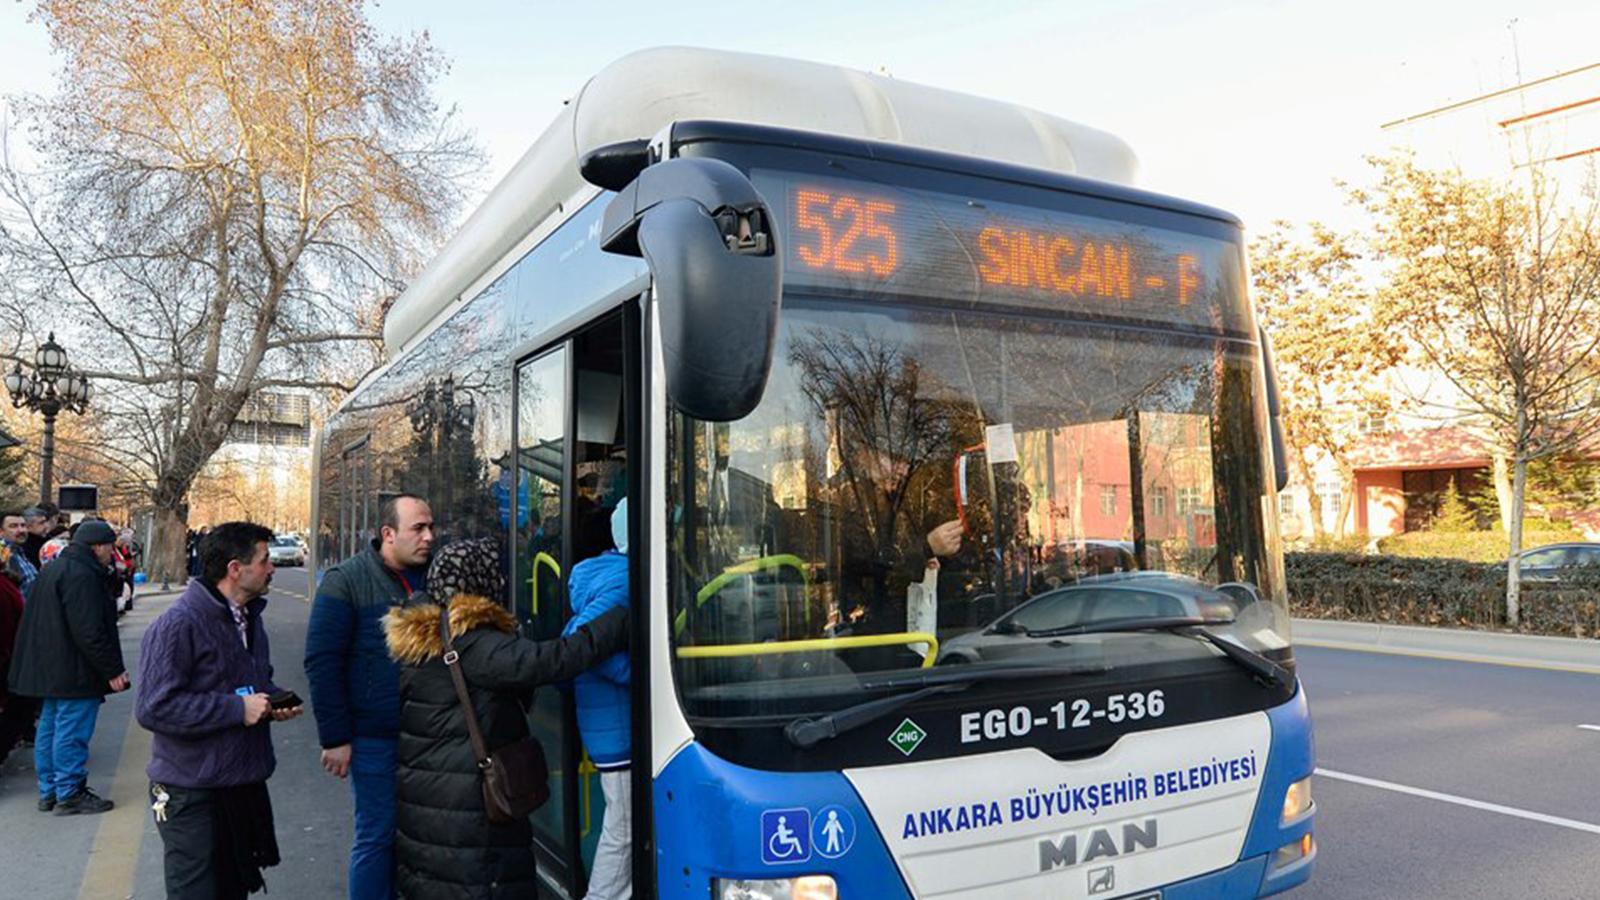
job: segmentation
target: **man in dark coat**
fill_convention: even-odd
[[[25,556],[36,569],[41,566],[40,549],[55,530],[56,526],[54,509],[48,505],[31,506],[24,510],[26,533],[22,545]]]
[[[268,549],[273,533],[254,522],[230,522],[217,527],[201,542],[202,577],[190,581],[185,593],[153,623],[143,638],[137,721],[153,734],[149,775],[158,831],[164,844],[164,872],[168,900],[239,900],[265,886],[259,870],[279,862],[266,783],[276,767],[268,723],[294,718],[304,707],[271,710],[269,696],[276,692],[267,636],[261,617],[273,571]]]
[[[129,685],[116,628],[116,611],[107,593],[104,579],[116,534],[105,522],[89,521],[80,525],[71,543],[51,565],[42,570],[25,607],[10,668],[10,690],[43,700],[35,741],[35,762],[39,791],[38,809],[65,815],[106,812],[114,806],[87,787],[88,747],[105,694],[126,690]]]
[[[401,689],[404,700],[401,719],[396,885],[402,900],[507,900],[539,896],[530,825],[526,818],[507,825],[491,825],[484,810],[480,773],[468,733],[465,712],[443,659],[440,605],[419,600],[384,619],[389,650],[402,664]],[[564,638],[537,642],[518,637],[516,620],[505,605],[505,576],[494,539],[456,541],[443,549],[429,570],[427,597],[446,599],[453,645],[488,748],[495,750],[530,736],[524,706],[538,686],[569,679],[626,646],[626,611],[618,608],[601,615]]]
[[[429,504],[415,495],[401,494],[387,499],[380,508],[380,539],[368,549],[330,569],[318,584],[307,628],[305,665],[325,770],[336,777],[350,779],[354,796],[355,831],[348,873],[348,893],[351,900],[390,900],[393,894],[396,746],[400,718],[399,669],[386,651],[381,623],[383,616],[422,586],[434,538],[434,525]]]

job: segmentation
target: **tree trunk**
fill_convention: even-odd
[[[1358,517],[1354,515],[1356,498],[1356,492],[1353,480],[1343,483],[1349,486],[1341,488],[1338,516],[1335,524],[1337,536],[1344,537],[1358,533],[1357,523]],[[1349,528],[1345,527],[1348,520]]]
[[[1503,532],[1509,535],[1512,529],[1512,495],[1513,491],[1509,475],[1507,461],[1503,454],[1496,452],[1493,458],[1492,478],[1495,490],[1500,520]],[[1520,512],[1516,520],[1520,521]]]
[[[187,522],[183,509],[176,504],[157,506],[153,511],[153,538],[147,552],[151,580],[168,587],[185,585],[188,576],[186,552]]]
[[[1518,557],[1521,550],[1524,498],[1526,485],[1527,465],[1525,460],[1518,458],[1513,465],[1509,537],[1509,554],[1507,568],[1506,603],[1507,624],[1514,628],[1520,624],[1520,561]]]
[[[1305,457],[1304,453],[1296,449],[1293,453],[1302,482],[1307,488],[1309,503],[1309,519],[1312,525],[1313,539],[1319,543],[1324,537],[1325,528],[1322,520],[1319,497],[1315,490],[1315,479],[1312,467]]]

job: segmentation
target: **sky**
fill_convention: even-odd
[[[1335,181],[1363,182],[1369,172],[1362,158],[1388,147],[1381,123],[1516,83],[1519,64],[1524,81],[1600,61],[1600,3],[1589,0],[1347,0],[1342,3],[1277,0],[1099,0],[932,2],[814,0],[808,4],[676,2],[551,3],[544,0],[388,0],[374,7],[371,18],[386,33],[424,31],[452,63],[437,89],[490,155],[483,190],[505,173],[589,76],[629,51],[657,45],[690,45],[804,58],[1013,102],[1116,133],[1131,144],[1141,161],[1140,186],[1228,209],[1256,230],[1279,218],[1300,224],[1313,218],[1348,227],[1356,220]],[[58,69],[39,25],[28,21],[29,4],[0,0],[0,94],[51,92]]]

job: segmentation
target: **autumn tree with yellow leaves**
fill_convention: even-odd
[[[1404,155],[1374,160],[1378,177],[1371,187],[1354,191],[1352,197],[1372,215],[1371,245],[1383,265],[1383,287],[1374,308],[1374,329],[1403,337],[1416,361],[1448,380],[1456,396],[1439,411],[1480,436],[1497,457],[1511,556],[1507,574],[1506,611],[1510,625],[1519,623],[1520,590],[1518,565],[1530,464],[1559,457],[1588,455],[1600,436],[1600,232],[1594,198],[1562,198],[1548,174],[1536,168],[1522,170],[1510,181],[1473,180],[1458,172],[1425,169]]]
[[[1354,501],[1354,471],[1349,455],[1361,436],[1359,424],[1366,415],[1391,412],[1389,395],[1380,389],[1382,374],[1399,360],[1400,346],[1390,333],[1374,327],[1373,292],[1363,276],[1360,242],[1314,222],[1299,234],[1288,222],[1278,221],[1251,242],[1252,296],[1273,345],[1277,364],[1288,462],[1303,484],[1312,489],[1316,483],[1313,471],[1319,455],[1329,459],[1340,473],[1342,487],[1337,524],[1346,521]],[[1321,517],[1314,508],[1311,518],[1317,538],[1326,532]]]
[[[17,132],[29,135],[37,162],[25,167],[9,152],[0,168],[0,308],[15,358],[48,329],[58,332],[97,387],[96,404],[106,411],[104,432],[91,450],[138,485],[157,514],[153,577],[173,575],[180,564],[188,493],[248,399],[263,388],[346,389],[376,361],[382,313],[412,271],[431,255],[463,201],[462,179],[478,169],[482,157],[431,94],[445,64],[424,34],[388,39],[375,31],[360,0],[267,3],[242,0],[43,0],[34,13],[62,66],[55,95],[12,100]]]

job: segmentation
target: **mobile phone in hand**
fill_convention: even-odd
[[[290,709],[303,705],[301,698],[294,692],[290,690],[283,690],[269,696],[269,704],[271,709],[276,711]]]

